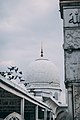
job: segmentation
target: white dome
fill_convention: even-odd
[[[59,80],[58,73],[54,64],[47,59],[39,58],[41,59],[38,59],[31,63],[27,68],[27,74],[26,83],[51,83],[49,84],[53,83],[52,84],[60,86],[60,81]]]

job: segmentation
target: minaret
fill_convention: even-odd
[[[64,60],[65,76],[65,85],[67,89],[68,97],[67,96],[68,100],[68,107],[69,111],[73,117],[74,120],[79,120],[80,118],[80,0],[60,0],[60,8],[61,18],[63,19],[63,23],[64,39],[64,46],[63,44],[64,52]]]

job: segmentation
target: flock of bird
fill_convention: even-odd
[[[14,66],[10,66],[12,67],[8,67],[8,71],[4,72],[0,72],[1,75],[6,78],[10,80],[12,80],[15,79],[13,80],[19,79],[20,81],[21,82],[26,80],[22,79],[22,71],[19,71],[18,67]],[[14,74],[15,74],[15,75],[14,76]]]

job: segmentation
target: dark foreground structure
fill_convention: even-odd
[[[38,100],[37,100],[28,93],[27,92],[27,91],[18,86],[12,82],[8,80],[7,80],[3,77],[0,75],[0,120],[2,119],[7,120],[33,120],[44,119],[44,120],[48,119],[50,120],[51,118],[51,112],[52,112],[50,108],[44,103]]]

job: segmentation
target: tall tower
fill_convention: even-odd
[[[79,120],[80,118],[80,0],[60,0],[60,9],[61,17],[63,20],[63,24],[64,38],[64,42],[63,46],[64,50],[64,57],[65,79],[65,85],[67,89],[68,97],[67,96],[68,100],[68,107],[69,111],[73,117],[74,120]]]

